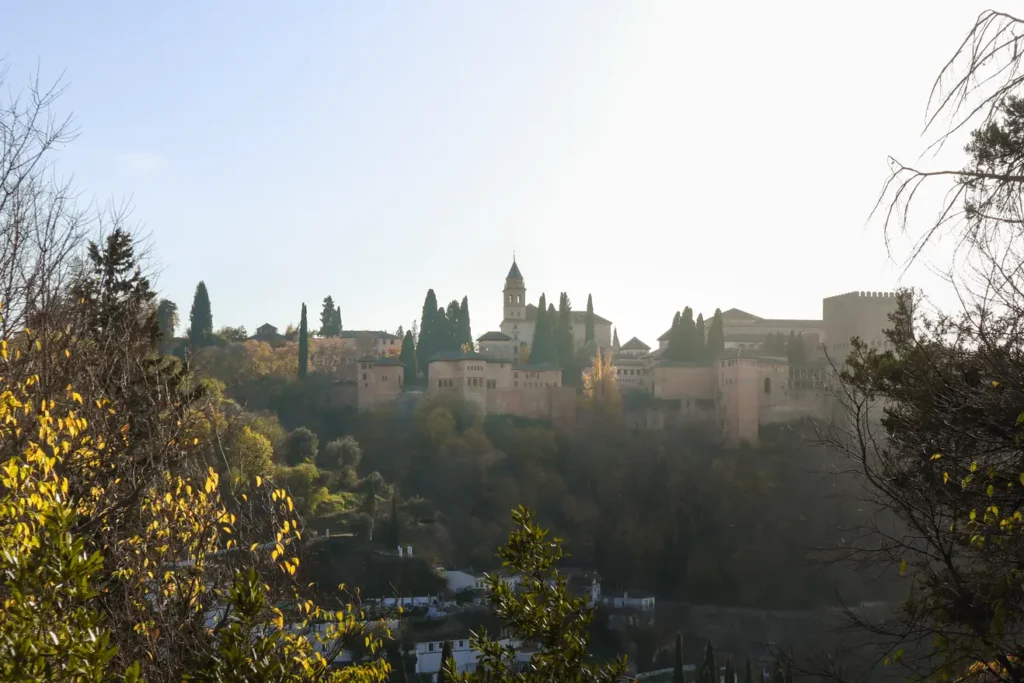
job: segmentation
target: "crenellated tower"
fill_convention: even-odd
[[[526,287],[521,273],[514,258],[513,263],[507,275],[503,292],[503,303],[504,321],[526,321]]]

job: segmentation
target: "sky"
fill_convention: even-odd
[[[39,70],[44,82],[63,76],[68,87],[55,109],[74,116],[81,135],[58,156],[58,172],[72,176],[84,197],[131,207],[130,221],[148,238],[161,295],[176,302],[186,323],[196,283],[206,281],[217,326],[297,323],[303,301],[316,328],[321,302],[328,293],[340,305],[345,329],[394,329],[418,319],[428,287],[442,303],[468,295],[474,335],[497,329],[502,317],[501,292],[514,252],[532,300],[566,291],[578,310],[592,294],[596,312],[613,321],[622,342],[635,335],[652,345],[683,306],[705,313],[735,307],[766,317],[820,318],[822,297],[857,290],[920,286],[941,303],[942,285],[922,263],[904,271],[905,250],[888,257],[879,220],[868,220],[887,173],[887,155],[914,162],[932,138],[922,136],[927,95],[934,79],[985,5],[971,0],[867,0],[861,3],[562,0],[406,2],[254,1],[150,3],[7,0],[0,9],[0,52],[9,70],[1,100]]]

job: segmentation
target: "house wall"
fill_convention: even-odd
[[[358,378],[356,383],[357,397],[357,404],[360,411],[372,410],[385,404],[393,403],[401,396],[404,385],[404,366],[397,364],[378,365],[370,362],[358,362],[357,367]]]
[[[515,318],[511,319],[507,318],[500,323],[500,331],[513,338],[513,344],[517,348],[523,344],[532,345],[533,341],[535,325],[535,321],[526,320],[525,317],[522,319]]]
[[[479,353],[495,358],[514,360],[518,357],[517,344],[513,341],[484,341],[478,343],[478,349]]]
[[[719,361],[719,383],[724,411],[724,435],[727,441],[734,442],[747,441],[753,443],[757,441],[759,411],[758,382],[762,379],[757,360],[752,358],[724,358]]]
[[[680,365],[667,363],[656,365],[651,369],[651,381],[654,395],[659,398],[671,400],[677,400],[714,399],[717,395],[717,379],[714,365],[705,364],[690,364]]]
[[[617,383],[621,392],[632,391],[651,391],[651,369],[647,367],[647,363],[638,360],[626,358],[621,358],[617,361],[613,361],[615,369]]]

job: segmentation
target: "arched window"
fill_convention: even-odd
[[[771,381],[770,377],[765,377],[764,382],[764,394],[771,394]]]
[[[516,303],[519,304],[521,303],[521,295],[516,295]]]

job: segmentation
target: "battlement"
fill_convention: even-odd
[[[863,299],[894,299],[898,297],[898,292],[876,292],[855,291],[842,294],[825,297],[824,301],[836,300]]]

